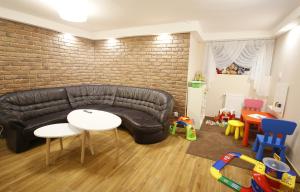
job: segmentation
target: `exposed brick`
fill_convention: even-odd
[[[70,38],[65,38],[63,34],[54,31],[11,21],[0,19],[0,95],[9,92],[36,88],[72,85],[78,85],[83,83],[125,85],[160,89],[170,92],[175,98],[175,110],[184,113],[185,107],[187,74],[190,33],[177,34],[173,34],[170,42],[164,43],[156,36],[127,37],[119,39],[115,45],[111,45],[105,40],[99,40],[95,41],[78,37]]]

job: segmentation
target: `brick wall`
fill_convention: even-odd
[[[95,41],[95,60],[97,71],[103,71],[97,75],[97,78],[103,82],[111,84],[117,84],[135,86],[154,88],[165,90],[172,94],[175,98],[176,105],[174,110],[184,113],[185,107],[186,86],[189,49],[189,34],[175,34],[169,39],[161,40],[156,36],[133,37],[127,38],[122,38],[112,43],[106,40]]]
[[[9,92],[44,87],[50,87],[88,83],[102,84],[101,83],[126,85],[143,87],[156,88],[168,91],[175,97],[176,103],[175,110],[183,113],[185,104],[187,72],[189,48],[189,34],[175,34],[165,42],[161,40],[156,36],[151,36],[124,38],[117,40],[117,42],[110,42],[106,40],[96,41],[66,35],[53,31],[28,25],[0,19],[0,95]]]
[[[69,37],[57,32],[40,28],[4,20],[0,20],[0,70],[1,74],[0,85],[0,94],[17,90],[23,90],[41,87],[51,87],[72,84],[95,82],[94,59],[94,42],[86,39]]]

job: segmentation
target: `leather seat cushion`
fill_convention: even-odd
[[[59,123],[63,123],[67,122],[67,115],[73,110],[66,110],[64,111],[59,112],[48,114],[49,115],[40,116],[36,118],[25,121],[26,126],[24,129],[24,134],[26,135],[30,134],[29,135],[33,134],[34,130],[43,126],[45,126],[51,124]]]
[[[105,110],[103,109],[108,108],[112,106],[105,104],[98,104],[96,105],[85,105],[75,108],[78,109],[90,109],[101,110]]]
[[[121,86],[123,87],[118,87],[117,90],[114,101],[113,106],[118,107],[124,107],[128,108],[145,112],[153,116],[157,119],[161,119],[162,114],[166,108],[168,104],[169,99],[168,95],[161,91],[157,90],[144,88],[131,87]]]
[[[137,131],[139,132],[150,133],[161,131],[163,130],[163,127],[161,123],[154,117],[142,111],[121,107],[109,107],[102,110],[109,112],[110,112],[117,115],[122,118],[122,123],[129,131],[133,133]]]

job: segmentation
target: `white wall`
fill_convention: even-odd
[[[206,111],[206,115],[209,116],[214,116],[218,114],[219,109],[223,108],[225,96],[223,95],[226,93],[237,94],[241,94],[247,97],[251,95],[251,85],[249,81],[249,77],[246,75],[217,75],[216,78],[211,84],[208,90],[207,96]]]
[[[189,62],[188,69],[188,81],[190,81],[194,79],[195,73],[200,72],[202,72],[203,58],[204,48],[204,44],[198,33],[192,32],[190,36]],[[188,116],[194,120],[194,125],[196,129],[199,129],[205,116],[203,108],[204,94],[204,89],[192,88],[188,88],[187,94],[187,107],[186,111]]]
[[[207,116],[214,116],[218,114],[219,109],[220,109],[224,107],[225,96],[224,95],[225,93],[236,94],[240,94],[245,96],[245,98],[251,98],[260,99],[264,101],[264,105],[262,109],[262,110],[266,110],[267,102],[267,97],[257,96],[255,91],[253,87],[253,83],[250,80],[248,75],[224,75],[220,74],[216,76],[216,78],[211,84],[208,90],[207,98],[206,115]]]
[[[269,103],[273,103],[274,92],[276,84],[280,81],[289,84],[289,90],[286,102],[285,112],[283,118],[286,119],[295,121],[299,124],[294,135],[288,138],[287,142],[289,149],[287,153],[288,157],[296,167],[300,171],[300,110],[300,51],[300,26],[281,36],[276,39],[276,43],[273,62],[271,74],[272,78]],[[279,78],[279,73],[283,74],[281,78]]]
[[[189,54],[188,73],[188,81],[189,81],[193,80],[195,73],[200,71],[200,72],[202,71],[203,61],[204,48],[204,44],[198,33],[194,32],[191,32],[190,35],[190,41]]]
[[[202,72],[203,61],[204,47],[204,43],[203,41],[197,32],[192,32],[191,31],[190,36],[189,55],[187,81],[192,81],[194,78],[196,73],[198,72]],[[186,101],[187,101],[186,106],[186,113],[188,110],[187,108],[193,106],[197,105],[196,103],[192,103],[188,101],[188,95],[192,93],[189,93],[189,90],[187,90]]]

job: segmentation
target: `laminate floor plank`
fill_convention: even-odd
[[[230,189],[216,181],[210,174],[210,168],[214,161],[203,158],[190,155],[185,153],[190,143],[181,136],[170,136],[164,141],[160,143],[149,145],[140,145],[135,143],[132,137],[125,131],[119,130],[119,148],[116,148],[114,132],[110,131],[106,132],[92,132],[91,134],[95,155],[93,155],[87,150],[84,164],[80,164],[80,138],[75,136],[63,139],[64,150],[60,151],[60,145],[59,140],[51,141],[50,164],[47,168],[45,164],[45,146],[41,145],[20,154],[16,154],[8,150],[3,139],[0,140],[0,191],[11,192],[36,192],[34,191],[44,192],[48,191],[55,192],[80,192],[84,191],[119,192],[200,192],[231,192]],[[249,171],[228,165],[222,173],[228,177],[233,179],[244,185],[249,185],[251,176]],[[296,191],[300,191],[298,186]]]

